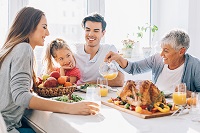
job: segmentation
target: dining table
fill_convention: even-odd
[[[101,97],[102,102],[99,113],[95,115],[77,115],[57,113],[46,111],[33,110],[29,109],[25,111],[23,118],[27,123],[29,125],[38,133],[105,133],[103,132],[110,133],[108,132],[115,133],[200,133],[200,121],[195,122],[191,120],[191,114],[186,111],[182,114],[178,116],[172,116],[170,115],[166,116],[147,119],[142,118],[116,109],[105,105],[104,106],[103,102],[107,102],[108,99],[112,97],[112,98],[117,97],[117,90],[121,89],[121,87],[113,87],[109,92],[106,97]],[[86,93],[77,91],[72,93],[84,98]],[[166,100],[171,100],[170,98]]]

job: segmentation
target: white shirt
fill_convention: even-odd
[[[183,64],[179,67],[173,70],[171,70],[169,69],[167,64],[165,64],[163,69],[157,80],[156,85],[159,89],[160,90],[165,92],[165,91],[169,92],[173,92],[175,87],[175,85],[179,84],[180,82],[181,84],[182,73],[183,75],[184,64]]]
[[[78,84],[82,84],[91,81],[96,81],[97,79],[97,77],[101,77],[101,75],[99,73],[99,68],[100,64],[104,62],[104,59],[106,55],[109,51],[117,52],[117,50],[115,46],[114,45],[102,44],[101,44],[99,49],[96,55],[90,61],[90,54],[87,54],[84,50],[84,44],[76,44],[75,47],[76,51],[74,51],[74,55],[76,60],[76,65],[80,70],[81,74],[81,78],[80,79],[77,83]],[[119,66],[120,65],[116,65],[118,66],[118,70],[120,69]],[[115,64],[117,64],[116,62]]]

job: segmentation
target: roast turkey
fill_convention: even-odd
[[[146,105],[152,105],[157,102],[159,102],[166,103],[165,98],[163,94],[151,81],[147,80],[137,80],[139,81],[128,80],[124,86],[120,94],[119,95],[122,101],[123,101],[130,104],[131,105],[137,106]]]

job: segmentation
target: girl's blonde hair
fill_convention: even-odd
[[[55,52],[58,50],[63,49],[69,50],[71,52],[74,59],[75,60],[74,56],[69,46],[68,45],[63,39],[58,38],[54,40],[49,44],[48,44],[46,49],[45,54],[43,61],[43,65],[44,63],[46,70],[45,68],[45,73],[49,74],[50,72],[54,71],[55,66],[56,67],[54,63],[53,62],[57,56]]]

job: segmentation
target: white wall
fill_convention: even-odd
[[[174,28],[179,28],[183,29],[188,32],[189,35],[191,40],[191,45],[188,51],[188,53],[189,53],[195,56],[200,59],[199,49],[200,49],[199,41],[200,29],[200,0],[151,0],[152,2],[152,23],[157,25],[159,29],[154,38],[154,40],[159,41],[165,33]],[[20,8],[28,3],[28,0],[16,0],[18,1],[9,0],[10,5],[9,8],[9,12],[10,14],[9,19],[11,23],[13,19],[13,17]],[[94,6],[88,5],[88,7],[90,7],[87,12],[92,12],[96,9],[98,9],[101,14],[104,14],[104,9],[100,8],[100,4],[101,5],[105,4],[103,0],[87,0]]]
[[[158,25],[159,31],[157,35],[157,39],[160,40],[164,34],[172,29],[176,28],[180,28],[186,30],[188,33],[188,13],[189,3],[188,5],[189,0],[152,0],[152,22]]]
[[[160,40],[164,34],[172,29],[177,28],[184,29],[189,34],[191,43],[189,44],[191,45],[188,51],[188,53],[200,59],[199,49],[200,49],[199,41],[200,29],[200,7],[200,1],[198,0],[152,0],[152,23],[156,24],[159,28],[159,30],[158,34],[156,34],[155,38],[156,40]]]
[[[200,1],[198,0],[190,0],[189,7],[189,16],[188,21],[189,19],[188,26],[188,31],[190,36],[191,42],[191,46],[188,52],[200,59]]]

